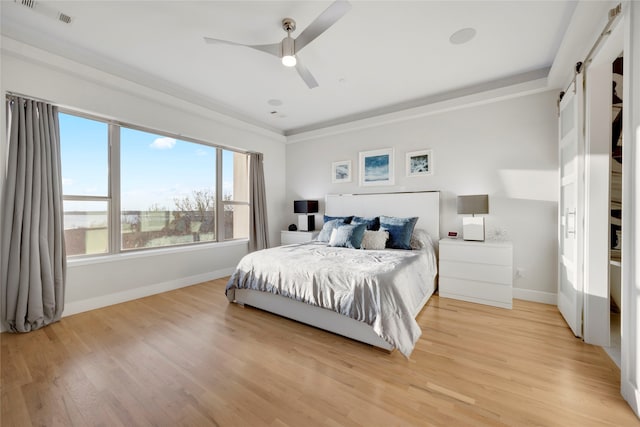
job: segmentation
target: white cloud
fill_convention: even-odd
[[[176,143],[176,140],[172,138],[166,137],[159,137],[161,138],[156,138],[152,144],[150,144],[150,147],[156,149],[163,150],[170,149],[174,147]]]
[[[62,185],[65,186],[70,186],[74,184],[74,183],[73,179],[62,177]]]
[[[203,157],[208,155],[208,154],[205,150],[201,149],[197,149],[196,151],[196,155],[199,157]]]

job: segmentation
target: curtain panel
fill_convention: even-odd
[[[8,154],[7,173],[3,195],[0,246],[0,275],[3,295],[2,320],[11,332],[28,332],[45,326],[60,319],[64,308],[66,261],[64,240],[59,122],[57,107],[46,103],[10,95],[7,99],[8,124]]]
[[[263,154],[259,153],[249,153],[250,206],[251,210],[250,216],[249,243],[249,251],[251,252],[269,247],[268,227],[266,203],[266,195],[263,164]]]

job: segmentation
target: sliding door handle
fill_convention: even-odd
[[[571,235],[575,238],[576,230],[576,210],[575,208],[571,211],[570,212],[567,208],[566,215],[566,228],[565,226],[566,232],[566,237],[570,237],[568,236]]]

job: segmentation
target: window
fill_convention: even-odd
[[[110,208],[111,200],[109,188],[110,177],[109,172],[109,148],[108,127],[106,123],[66,114],[59,113],[60,128],[64,223],[66,250],[68,255],[84,255],[106,253],[110,251],[109,239],[110,231]]]
[[[151,131],[61,112],[60,117],[63,185],[65,216],[65,236],[68,255],[90,255],[180,245],[248,238],[249,218],[248,177],[248,155],[195,141],[185,141]]]
[[[123,250],[147,247],[156,247],[216,240],[215,214],[216,210],[216,165],[217,149],[209,146],[175,139],[138,130],[122,127],[120,134],[121,237]]]

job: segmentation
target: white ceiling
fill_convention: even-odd
[[[576,1],[351,1],[353,7],[346,15],[302,51],[300,57],[319,83],[319,88],[308,89],[294,69],[284,67],[276,57],[244,47],[205,44],[203,36],[250,44],[278,43],[286,34],[281,28],[281,18],[292,17],[298,22],[296,36],[333,2],[325,1],[39,1],[33,10],[12,1],[1,0],[2,34],[9,37],[183,98],[248,122],[289,135],[312,129],[418,105],[435,96],[466,88],[522,79],[546,77],[576,6]],[[466,26],[476,28],[477,36],[466,44],[454,45],[449,42],[450,35]],[[36,11],[58,10],[73,18],[70,26]],[[275,107],[267,103],[272,99],[282,100],[282,105]]]

